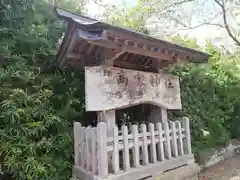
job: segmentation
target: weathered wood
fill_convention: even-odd
[[[147,139],[146,130],[146,126],[145,124],[141,124],[141,130],[143,142],[142,150],[143,152],[142,151],[143,155],[143,163],[144,165],[148,165],[149,163],[149,159],[148,148]]]
[[[178,157],[178,153],[177,138],[176,129],[175,122],[170,121],[170,127],[172,131],[172,141],[171,139],[172,145],[172,149],[173,155],[174,157]]]
[[[152,163],[156,163],[157,159],[156,150],[156,146],[155,133],[154,124],[150,123],[149,126],[149,130],[151,134],[150,139],[151,137],[151,147],[150,145],[151,149],[151,153],[150,156],[151,154],[150,158],[151,156],[151,161]]]
[[[130,161],[129,154],[128,139],[128,130],[127,126],[123,125],[122,127],[123,139],[123,149],[124,147],[123,152],[123,159],[124,167],[124,171],[128,171],[130,167]]]
[[[179,149],[179,153],[180,157],[182,155],[184,155],[183,142],[183,138],[182,129],[181,122],[180,121],[176,121],[177,128],[178,134],[178,138],[179,136],[178,140],[179,144],[178,142],[179,146],[178,147]]]
[[[91,146],[90,148],[91,142],[90,143],[91,139],[91,131],[92,127],[90,126],[89,125],[86,129],[86,146],[85,150],[86,164],[86,168],[89,172],[91,169]]]
[[[162,107],[152,106],[151,105],[150,117],[149,117],[151,122],[155,124],[159,122],[164,123],[165,123],[169,120],[168,119],[167,109]]]
[[[126,174],[132,172],[131,165],[136,168],[140,168],[140,159],[142,157],[143,163],[140,169],[149,167],[153,164],[162,164],[162,168],[166,166],[164,165],[179,158],[192,157],[191,150],[191,145],[188,138],[190,134],[189,127],[189,122],[188,118],[184,118],[182,126],[179,121],[175,122],[163,123],[163,130],[162,127],[162,123],[156,123],[156,131],[153,123],[148,124],[148,130],[145,124],[141,124],[139,134],[137,125],[132,125],[132,133],[129,133],[127,125],[123,125],[121,129],[121,134],[119,134],[118,127],[114,127],[112,136],[107,136],[107,122],[102,122],[98,123],[97,128],[88,127],[86,128],[78,126],[80,129],[79,135],[76,135],[76,126],[74,126],[74,134],[75,138],[81,138],[81,154],[82,158],[80,164],[75,166],[77,167],[89,175],[102,179],[116,177],[109,174],[113,174],[120,177],[123,173],[120,169],[119,160],[120,162],[119,152],[123,151],[123,169]],[[133,160],[133,164],[130,163],[130,155]],[[176,164],[172,164],[170,167],[174,168]],[[74,140],[74,144],[76,144],[78,140]],[[182,132],[183,130],[185,133],[183,136]],[[184,146],[186,150],[184,154]],[[140,147],[142,151],[140,154]],[[76,152],[80,149],[79,149],[74,151]]]
[[[168,119],[167,109],[162,107],[160,110],[161,114],[161,119],[162,123],[167,123]]]
[[[169,131],[169,124],[168,123],[164,123],[163,126],[164,129],[163,129],[165,133],[166,140],[164,144],[165,146],[166,154],[168,159],[171,159],[172,156],[171,151],[171,145]]]
[[[138,168],[140,164],[139,157],[139,136],[138,127],[137,125],[133,125],[132,127],[133,139],[134,146],[133,151],[133,163],[135,168]]]
[[[185,117],[183,119],[183,127],[185,128],[186,134],[186,144],[185,144],[187,151],[188,154],[192,154],[191,144],[191,140],[190,129],[189,118]]]
[[[163,138],[162,125],[161,123],[157,123],[156,126],[156,127],[158,131],[159,136],[158,151],[158,156],[160,160],[160,161],[164,161],[165,160],[165,156],[163,142]]]
[[[98,161],[98,176],[102,178],[104,178],[108,176],[108,164],[107,147],[107,128],[105,123],[102,122],[98,124],[97,129],[97,137],[98,141],[97,146],[98,144],[97,148],[98,152],[97,151]]]
[[[114,148],[113,149],[113,159],[112,157],[113,163],[112,162],[113,167],[113,171],[115,175],[116,174],[119,172],[119,142],[118,133],[118,129],[115,125],[114,129],[113,144]]]
[[[74,125],[74,151],[75,157],[74,155],[75,165],[79,166],[81,164],[80,157],[81,159],[80,153],[81,149],[80,148],[82,142],[81,137],[82,139],[81,134],[82,136],[81,131],[82,129],[81,124],[82,123],[77,122],[75,122]]]
[[[91,141],[92,145],[91,150],[91,161],[92,171],[95,175],[97,172],[97,151],[96,153],[97,147],[96,148],[97,142],[97,137],[96,139],[97,133],[97,129],[95,128],[94,127],[91,131]]]
[[[110,111],[106,111],[105,114],[105,118],[107,125],[107,133],[108,137],[113,137],[114,133],[114,129],[116,125],[116,121],[115,110],[108,110]]]
[[[81,138],[82,136],[81,141],[82,141],[81,144],[81,167],[84,168],[85,168],[86,158],[85,150],[86,146],[85,131],[86,128],[84,127],[82,127],[81,134]]]
[[[99,111],[122,108],[128,107],[139,104],[145,103],[149,103],[166,108],[171,109],[181,109],[181,103],[179,83],[178,77],[167,75],[143,72],[124,69],[113,67],[107,67],[102,66],[98,67],[85,67],[86,102],[86,111]]]

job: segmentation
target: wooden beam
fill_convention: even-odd
[[[156,51],[156,48],[164,49],[171,52],[174,52],[181,56],[181,59],[187,58],[184,56],[188,56],[189,57],[188,60],[193,60],[193,59],[198,57],[200,55],[195,55],[194,52],[188,52],[188,49],[183,47],[181,49],[180,45],[179,48],[175,47],[169,47],[163,42],[153,42],[153,41],[146,38],[140,38],[135,34],[129,35],[131,34],[124,33],[120,31],[117,32],[109,29],[105,30],[106,37],[118,37],[118,39],[126,39],[127,42],[133,42],[136,44],[133,46],[137,46],[137,44],[142,44],[146,45],[150,47],[150,51]],[[174,46],[173,44],[172,46]],[[191,50],[190,48],[189,50]]]
[[[109,59],[106,58],[104,61],[104,65],[110,66],[114,66],[114,61],[124,54],[126,52],[122,51],[124,52],[121,52],[117,54],[113,57]]]

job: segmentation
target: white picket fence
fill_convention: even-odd
[[[84,175],[82,177],[91,176],[98,177],[100,180],[114,175],[120,175],[133,170],[131,169],[142,169],[154,164],[165,163],[174,159],[178,159],[177,163],[172,163],[163,170],[167,170],[187,163],[183,160],[185,156],[186,161],[190,157],[192,158],[190,135],[189,122],[188,118],[184,118],[183,120],[174,122],[170,121],[167,123],[148,124],[148,126],[141,124],[140,126],[134,125],[130,128],[123,125],[120,131],[116,126],[113,130],[113,136],[107,136],[107,125],[102,122],[98,124],[96,128],[88,127],[86,128],[81,126],[81,124],[76,122],[74,126],[75,162],[75,168],[79,169]],[[179,159],[180,156],[183,159]]]

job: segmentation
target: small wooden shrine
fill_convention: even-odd
[[[94,111],[98,113],[98,123],[97,127],[83,127],[78,123],[74,123],[75,165],[73,168],[73,177],[80,180],[101,179],[111,180],[118,179],[139,179],[157,174],[176,167],[189,164],[194,161],[191,149],[190,133],[189,126],[189,121],[186,117],[181,121],[168,121],[167,113],[167,109],[182,109],[181,104],[180,89],[178,77],[164,73],[164,69],[173,64],[183,62],[202,63],[207,62],[209,55],[203,52],[184,47],[125,29],[117,27],[80,15],[56,8],[56,12],[59,17],[67,21],[68,26],[59,51],[57,55],[57,61],[61,67],[68,66],[73,66],[81,68],[85,68],[85,93],[86,111]],[[119,129],[116,125],[116,121],[115,110],[137,105],[140,104],[151,104],[155,106],[152,110],[150,123],[146,126],[145,124],[128,126],[124,125]]]

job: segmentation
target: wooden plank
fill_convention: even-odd
[[[154,125],[155,124],[151,123],[149,125],[149,130],[151,134],[150,138],[151,136],[151,147],[150,145],[151,149],[151,153],[150,156],[151,154],[151,159],[152,163],[156,163],[157,159],[156,151],[156,147],[155,132]]]
[[[130,161],[129,154],[128,139],[128,131],[127,126],[123,125],[122,127],[123,139],[123,157],[124,171],[128,171],[130,167]]]
[[[164,143],[165,145],[166,155],[168,159],[171,159],[172,156],[171,151],[171,145],[169,131],[169,124],[167,123],[163,123],[163,126],[166,138],[166,142]]]
[[[98,176],[102,178],[106,178],[108,175],[108,164],[107,147],[107,128],[105,123],[101,122],[99,122],[97,128],[97,137],[98,141],[97,146],[98,144],[97,148],[98,164]]]
[[[179,155],[181,155],[179,156],[184,155],[183,142],[183,137],[181,123],[180,121],[176,121],[176,123],[178,134],[178,143],[179,141],[178,145],[179,144],[178,148],[179,150]]]
[[[85,67],[85,79],[86,111],[105,111],[113,109],[124,108],[143,103],[150,103],[160,107],[171,109],[181,109],[181,103],[179,81],[178,77],[164,74],[149,73],[145,72],[137,71],[126,69],[117,68],[115,67],[98,66],[96,67]]]
[[[92,171],[95,175],[97,172],[97,154],[96,150],[97,146],[96,148],[97,142],[97,137],[96,139],[97,133],[97,129],[95,128],[93,128],[91,132],[91,136],[92,142],[91,140],[92,145],[91,150],[91,159]]]
[[[82,131],[81,123],[77,122],[75,122],[74,125],[74,151],[75,157],[74,155],[75,164],[76,166],[80,166],[81,163],[80,158],[81,158],[80,153],[81,149],[80,148],[82,142],[81,129]]]
[[[113,159],[112,157],[113,163],[112,163],[113,165],[113,170],[114,174],[117,174],[119,171],[119,144],[118,133],[118,129],[115,125],[114,129],[113,144]]]
[[[146,126],[145,124],[141,124],[140,128],[141,130],[143,142],[142,151],[143,149],[143,163],[144,165],[148,165],[149,163],[148,147],[146,132]]]
[[[164,161],[165,159],[164,149],[163,142],[163,136],[162,125],[161,123],[157,123],[156,126],[156,127],[158,131],[159,136],[158,151],[158,156],[160,160],[160,161]]]
[[[108,137],[113,137],[114,135],[114,129],[116,125],[116,123],[115,110],[108,110],[110,111],[106,111],[105,114],[105,120],[107,124],[107,133]]]
[[[85,168],[86,157],[85,152],[86,144],[85,129],[87,128],[83,127],[82,126],[81,135],[82,139],[80,140],[82,141],[81,146],[81,167],[84,168]]]
[[[191,140],[190,129],[189,118],[185,117],[183,119],[183,127],[185,128],[186,134],[186,142],[185,147],[186,145],[187,152],[189,155],[192,154],[191,144]]]
[[[177,138],[176,129],[175,122],[170,121],[170,127],[172,130],[172,138],[171,142],[173,155],[174,157],[178,157],[178,153]]]
[[[161,116],[162,123],[167,123],[168,122],[168,118],[167,109],[162,107],[160,108]]]
[[[86,146],[85,150],[86,162],[86,169],[89,171],[91,171],[91,146],[90,148],[91,144],[91,137],[90,139],[91,135],[91,128],[93,127],[89,126],[86,128]]]
[[[133,125],[132,127],[133,139],[133,163],[135,168],[138,168],[140,164],[139,157],[140,156],[139,151],[139,136],[138,127],[137,125]]]

